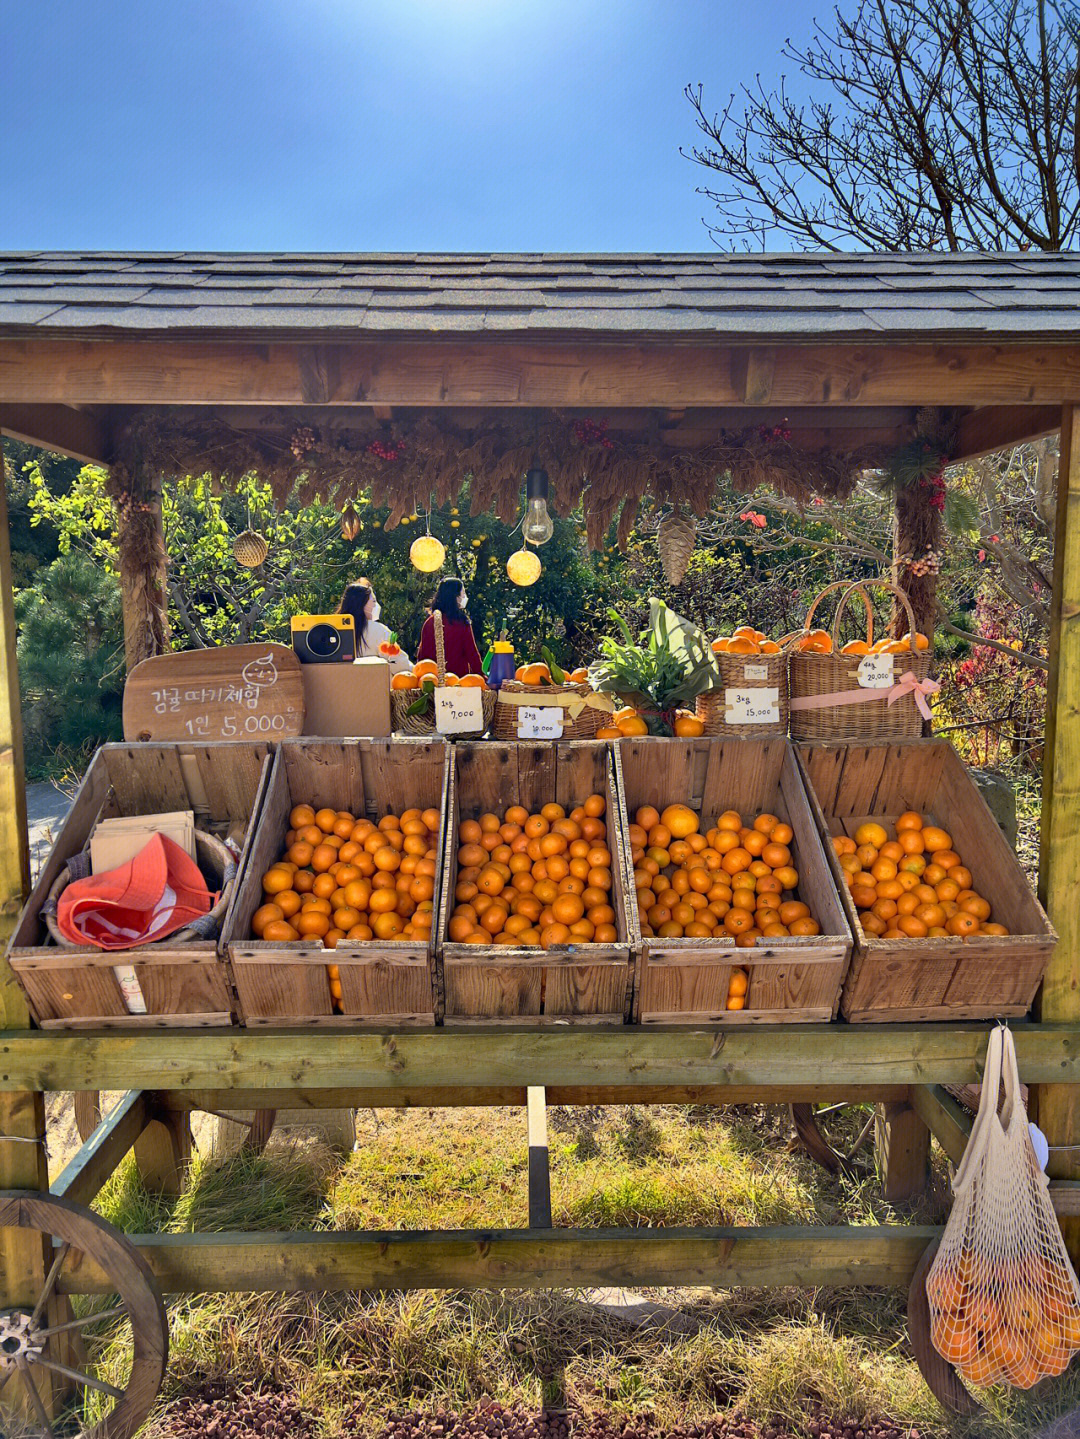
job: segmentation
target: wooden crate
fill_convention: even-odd
[[[1022,1016],[1028,1012],[1057,939],[1014,854],[955,750],[946,741],[912,740],[885,744],[831,743],[796,747],[817,822],[825,836],[851,834],[868,818],[890,825],[903,812],[913,809],[947,830],[973,875],[975,887],[991,901],[994,919],[1012,931],[1007,937],[881,939],[864,931],[831,845],[827,846],[830,864],[855,936],[855,952],[842,997],[841,1011],[850,1021],[957,1020]]]
[[[343,941],[332,951],[317,942],[274,943],[252,938],[251,923],[255,910],[263,903],[262,876],[279,856],[291,809],[300,802],[346,810],[376,821],[386,814],[412,807],[445,809],[448,745],[441,739],[399,739],[292,740],[281,743],[269,779],[258,830],[240,881],[237,901],[225,936],[229,961],[239,1001],[241,1022],[247,1026],[285,1026],[432,1025],[435,1021],[433,974],[434,934],[427,943],[408,941]],[[326,968],[331,963],[339,966],[343,1013],[335,1013]],[[438,905],[440,873],[434,886]]]
[[[448,802],[443,889],[439,920],[439,964],[445,996],[446,1025],[496,1023],[546,1025],[564,1023],[621,1024],[628,1018],[633,972],[633,959],[626,902],[625,855],[610,748],[602,742],[574,741],[554,743],[463,743],[455,745]],[[569,810],[595,792],[607,796],[608,845],[612,853],[612,904],[618,936],[617,943],[556,946],[548,950],[505,946],[486,948],[451,942],[447,934],[457,881],[460,820],[520,804],[535,813],[546,802],[557,802]]]
[[[709,829],[724,810],[737,809],[747,820],[762,812],[772,812],[792,827],[792,862],[799,872],[798,893],[822,928],[820,935],[773,939],[745,949],[719,939],[643,939],[633,897],[629,905],[634,944],[641,952],[633,1013],[641,1023],[703,1023],[727,1025],[824,1021],[834,1019],[853,942],[791,747],[785,736],[762,739],[706,738],[658,742],[623,740],[613,745],[621,799],[627,824],[642,805],[688,804],[702,816],[702,830]],[[731,1012],[725,1006],[732,967],[747,968],[750,977],[744,1009]],[[634,895],[629,836],[624,837],[630,896]]]
[[[84,848],[98,819],[192,809],[198,826],[242,830],[244,841],[241,865],[253,835],[261,797],[269,777],[271,747],[264,742],[105,744],[95,755],[9,943],[8,960],[28,998],[33,1017],[41,1028],[95,1028],[226,1025],[232,1022],[235,1002],[217,939],[150,944],[131,950],[108,953],[93,948],[65,949],[52,942],[40,913],[50,889],[69,858]],[[147,1014],[129,1014],[115,971],[117,965],[133,966],[146,1002]],[[222,931],[226,928],[238,891],[235,883]]]

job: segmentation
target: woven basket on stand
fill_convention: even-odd
[[[222,840],[206,831],[196,830],[194,835],[197,862],[212,894],[217,894],[217,899],[211,910],[191,925],[172,933],[160,940],[139,939],[139,947],[152,943],[164,947],[188,943],[196,939],[214,939],[219,934],[237,870],[235,857]],[[65,888],[75,880],[91,874],[88,849],[72,857],[53,883],[41,912],[53,943],[66,950],[91,948],[92,946],[75,944],[63,935],[57,923],[58,903]]]
[[[590,684],[568,683],[561,685],[530,686],[515,680],[503,682],[496,698],[493,738],[503,741],[516,741],[519,737],[518,729],[520,704],[502,698],[508,695],[518,695],[541,698],[545,706],[553,697],[586,697],[593,693]],[[586,703],[575,718],[571,718],[570,710],[564,706],[560,707],[563,718],[563,740],[585,740],[594,738],[599,724],[600,710]]]
[[[434,698],[432,697],[429,710],[419,714],[408,714],[409,709],[420,697],[420,690],[390,691],[392,725],[394,732],[428,737],[436,732]],[[444,622],[441,612],[436,609],[433,613],[437,671],[435,678],[436,687],[444,686],[447,672],[446,666]],[[459,732],[457,738],[478,738],[489,728],[495,715],[496,693],[486,688],[481,691],[483,714],[483,726],[473,731]]]
[[[786,733],[788,724],[788,694],[787,655],[782,653],[765,655],[742,655],[716,653],[715,658],[720,674],[720,685],[697,696],[695,716],[704,724],[704,734],[711,736],[724,735],[734,738],[759,737]],[[777,718],[761,722],[737,723],[729,722],[728,690],[756,691],[774,688],[778,693],[774,709]]]
[[[897,738],[916,738],[922,735],[923,717],[911,691],[888,703],[890,688],[861,688],[859,676],[860,656],[838,654],[841,616],[853,596],[862,600],[867,612],[867,645],[873,644],[873,612],[867,590],[870,586],[894,594],[906,611],[910,634],[915,635],[914,614],[906,592],[884,579],[851,583],[835,582],[820,593],[808,612],[803,633],[807,633],[819,601],[831,590],[846,585],[837,606],[832,627],[833,653],[789,652],[790,732],[793,740],[877,740]],[[929,678],[932,662],[932,649],[877,657],[891,664],[892,687],[910,673],[920,684]],[[799,701],[820,699],[836,695],[836,702],[809,708],[800,707]],[[858,701],[840,698],[849,695],[866,696]]]

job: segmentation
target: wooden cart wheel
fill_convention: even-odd
[[[249,1128],[249,1133],[241,1148],[241,1152],[255,1158],[265,1149],[274,1126],[276,1109],[254,1110],[251,1119],[216,1111],[206,1111]],[[76,1127],[84,1144],[102,1120],[99,1091],[76,1091],[74,1098],[74,1114]]]
[[[30,1230],[58,1241],[41,1294],[33,1306],[0,1308],[0,1433],[46,1439],[131,1439],[144,1421],[160,1389],[168,1357],[168,1323],[160,1293],[148,1264],[127,1239],[99,1216],[77,1204],[44,1193],[0,1191],[0,1227]],[[79,1341],[83,1329],[103,1319],[123,1316],[130,1325],[131,1364],[125,1387],[119,1388],[69,1363],[72,1341]],[[81,1318],[50,1319],[50,1309],[56,1310],[57,1284],[66,1263],[72,1255],[83,1255],[107,1275],[120,1301]],[[68,1381],[75,1392],[73,1408],[50,1422],[42,1395],[52,1374]],[[113,1402],[105,1414],[88,1427],[79,1420],[78,1409],[87,1390],[95,1391]]]
[[[973,1417],[984,1413],[983,1407],[966,1388],[955,1368],[942,1357],[933,1346],[930,1335],[930,1311],[926,1288],[927,1276],[940,1242],[934,1239],[920,1258],[912,1279],[908,1296],[908,1328],[913,1351],[920,1370],[931,1392],[946,1409],[965,1417]]]
[[[873,1171],[874,1161],[872,1143],[876,1114],[874,1105],[844,1103],[825,1105],[804,1103],[789,1105],[792,1122],[798,1140],[813,1160],[832,1174],[843,1173],[863,1178]]]

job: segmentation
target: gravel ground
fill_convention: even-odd
[[[550,1413],[539,1415],[489,1402],[461,1414],[444,1410],[407,1412],[379,1420],[359,1411],[344,1421],[343,1433],[351,1439],[794,1439],[786,1426],[760,1426],[737,1418],[717,1417],[661,1431],[647,1416],[634,1418],[605,1414]],[[272,1387],[231,1389],[215,1383],[175,1401],[150,1429],[154,1439],[316,1439],[317,1417],[301,1408],[291,1396]],[[812,1439],[920,1439],[918,1430],[901,1428],[886,1419],[864,1427],[816,1420],[808,1426]]]

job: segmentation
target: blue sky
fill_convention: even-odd
[[[805,38],[814,10],[796,0],[396,0],[0,0],[3,123],[0,127],[0,249],[496,250],[692,251],[710,248],[702,220],[710,206],[694,190],[707,174],[678,154],[697,134],[682,86],[703,81],[708,103],[719,108],[739,82],[780,73],[779,44],[786,35]]]

